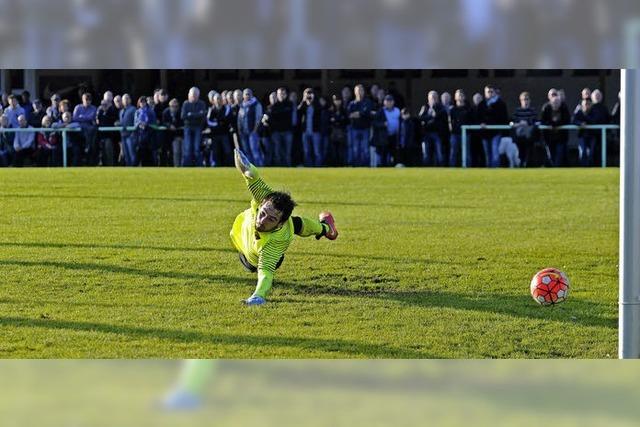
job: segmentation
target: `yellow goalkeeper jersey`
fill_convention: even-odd
[[[255,222],[258,209],[263,199],[274,191],[259,176],[257,169],[252,166],[251,170],[253,178],[245,178],[248,188],[252,194],[251,207],[238,215],[233,224],[230,234],[232,242],[236,249],[244,255],[248,261],[258,269],[258,285],[255,293],[265,298],[271,286],[276,266],[295,236],[293,222],[291,217],[278,229],[268,232],[258,232],[255,227]]]

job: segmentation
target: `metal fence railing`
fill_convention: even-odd
[[[620,129],[620,125],[587,125],[583,126],[573,125],[566,125],[558,127],[554,127],[546,125],[538,125],[537,128],[541,130],[559,129],[560,130],[578,130],[599,129],[601,132],[601,148],[602,152],[601,159],[601,166],[606,167],[607,138],[606,136],[607,130]],[[468,148],[467,139],[467,135],[468,131],[477,130],[510,130],[514,128],[509,125],[463,125],[461,128],[461,140],[462,167],[467,168],[467,152]]]
[[[606,168],[607,154],[607,131],[620,129],[620,125],[589,125],[583,126],[571,125],[567,125],[554,128],[547,125],[537,125],[538,129],[543,130],[555,129],[566,130],[591,130],[599,129],[601,133],[601,166]],[[68,132],[80,132],[82,129],[78,127],[62,127],[60,128],[1,128],[0,132],[57,132],[62,134],[62,145],[63,167],[67,167],[67,163]],[[462,167],[467,168],[467,151],[469,148],[467,142],[469,131],[480,130],[511,130],[513,127],[509,125],[463,125],[461,128],[461,147]],[[98,132],[110,132],[133,131],[137,129],[133,126],[125,128],[118,126],[112,126],[110,127],[98,127]],[[149,125],[150,128],[156,130],[169,130],[164,126]]]
[[[21,132],[35,132],[33,133],[43,132],[51,133],[53,132],[62,134],[62,157],[63,167],[67,167],[68,163],[67,157],[68,139],[67,132],[81,132],[83,128],[77,127],[61,127],[37,128],[30,127],[26,128],[0,128],[0,132],[16,133]],[[105,126],[103,127],[98,127],[98,132],[111,132],[134,131],[138,128],[134,126],[127,127],[115,126]],[[163,126],[149,125],[149,128],[156,130],[168,130],[168,128]]]

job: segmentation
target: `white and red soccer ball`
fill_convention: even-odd
[[[558,269],[554,268],[547,268],[540,271],[533,276],[530,286],[531,295],[535,301],[544,306],[557,304],[566,300],[569,293],[570,283],[568,278],[565,273]]]

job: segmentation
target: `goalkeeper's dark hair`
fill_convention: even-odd
[[[281,222],[287,221],[291,215],[294,208],[297,205],[293,199],[292,199],[290,194],[286,192],[277,191],[270,194],[265,197],[263,202],[270,201],[276,209],[282,212]]]

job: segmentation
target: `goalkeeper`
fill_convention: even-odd
[[[235,149],[234,154],[236,168],[243,174],[249,190],[252,194],[251,207],[238,215],[234,222],[230,235],[232,241],[239,254],[240,261],[247,270],[257,274],[257,285],[254,292],[244,303],[250,306],[264,304],[273,282],[273,276],[284,260],[284,254],[295,235],[306,237],[314,236],[319,240],[322,236],[334,241],[338,236],[333,217],[329,212],[321,212],[318,220],[291,215],[296,204],[288,193],[273,190],[260,178],[257,168],[251,164],[241,150]]]

